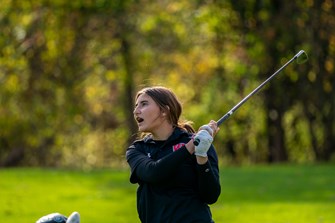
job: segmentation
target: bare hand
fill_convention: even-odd
[[[216,121],[212,120],[206,125],[204,125],[200,127],[198,131],[203,130],[205,130],[209,132],[212,136],[212,137],[216,137],[215,136],[220,129],[217,125]]]

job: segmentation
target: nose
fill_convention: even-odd
[[[133,109],[133,114],[136,115],[140,113],[140,111],[138,107],[139,106],[135,106],[134,111]]]

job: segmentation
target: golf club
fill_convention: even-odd
[[[223,116],[217,121],[217,125],[219,126],[226,120],[240,107],[252,96],[258,92],[262,87],[270,81],[279,73],[286,67],[295,60],[297,60],[296,62],[299,64],[305,63],[308,59],[308,55],[306,54],[304,50],[301,50],[285,64],[280,68],[273,74],[256,88],[238,103],[230,110]],[[200,140],[196,138],[194,140],[194,145],[196,145],[197,146],[200,142]]]

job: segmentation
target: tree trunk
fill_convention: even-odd
[[[270,87],[265,93],[265,105],[267,112],[267,117],[268,139],[268,161],[272,163],[273,162],[284,162],[288,160],[288,157],[285,144],[285,133],[282,126],[283,110],[277,107],[278,101],[273,97],[278,97]]]
[[[134,94],[133,71],[134,72],[133,66],[133,61],[131,57],[131,54],[130,45],[125,37],[122,34],[121,45],[121,52],[124,62],[125,69],[124,86],[124,109],[126,116],[126,121],[127,125],[129,128],[130,136],[128,139],[128,144],[135,140],[136,136],[137,127],[134,118],[133,114],[134,100],[133,96]]]

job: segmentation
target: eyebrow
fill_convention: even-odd
[[[146,100],[142,100],[135,104],[136,107],[138,104],[139,104],[147,102],[148,103],[150,101]]]

